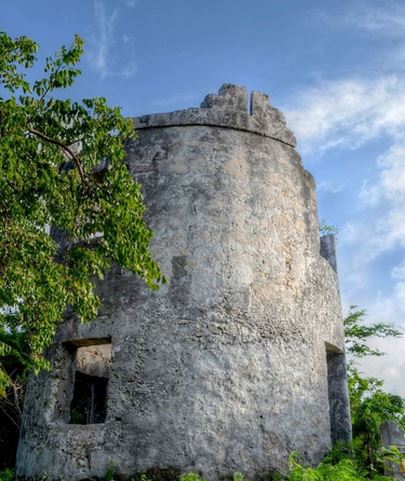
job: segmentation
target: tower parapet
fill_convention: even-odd
[[[219,89],[218,94],[210,94],[206,96],[199,108],[190,108],[167,113],[152,114],[139,117],[135,120],[135,126],[137,130],[154,127],[184,126],[191,125],[201,125],[217,127],[223,127],[255,133],[284,143],[293,147],[296,147],[296,140],[293,134],[287,127],[283,114],[278,110],[270,105],[268,95],[260,92],[252,92],[250,96],[250,105],[248,111],[248,93],[246,88],[230,84],[225,84]]]

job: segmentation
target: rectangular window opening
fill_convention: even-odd
[[[65,344],[72,354],[72,377],[73,383],[69,419],[69,424],[99,424],[105,422],[107,414],[107,398],[109,374],[111,363],[111,340],[107,338],[98,340],[94,339],[71,341]]]

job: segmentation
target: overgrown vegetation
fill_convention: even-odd
[[[365,311],[352,306],[344,322],[347,347],[347,351],[352,357],[348,365],[348,383],[350,399],[353,431],[353,449],[358,460],[370,476],[383,473],[385,452],[381,448],[380,425],[386,421],[394,421],[405,429],[405,401],[400,396],[389,393],[383,390],[383,381],[372,377],[366,377],[360,372],[356,360],[365,356],[382,356],[384,353],[369,346],[368,342],[371,337],[400,337],[403,332],[392,325],[383,323],[365,324]],[[401,462],[400,458],[395,461]]]
[[[271,472],[261,478],[267,481],[395,481],[393,477],[384,475],[381,473],[375,472],[371,474],[364,466],[362,460],[357,458],[355,451],[351,446],[345,445],[337,445],[323,460],[317,467],[313,467],[305,466],[300,462],[298,453],[293,452],[289,458],[289,472],[284,476],[277,472]],[[191,472],[181,475],[168,471],[164,471],[163,476],[152,472],[134,476],[129,480],[134,481],[208,481],[195,472]],[[394,463],[400,463],[404,456],[394,446],[392,448],[381,450],[381,455],[386,461],[390,461]],[[248,481],[241,472],[235,472],[231,477],[223,478],[227,481]],[[122,477],[114,475],[113,469],[106,474],[105,481],[121,481]]]

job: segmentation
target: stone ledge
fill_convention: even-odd
[[[248,94],[246,88],[230,84],[224,84],[219,90],[217,95],[213,94],[207,95],[201,104],[200,108],[192,108],[165,113],[146,115],[134,119],[136,129],[141,129],[158,127],[204,125],[222,127],[251,132],[279,141],[294,147],[296,146],[296,140],[293,134],[287,127],[283,114],[269,104],[269,98],[266,94],[253,91],[250,96],[250,108],[248,112]]]

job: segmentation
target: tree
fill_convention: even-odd
[[[53,56],[46,59],[43,78],[32,82],[27,80],[27,74],[37,61],[38,44],[26,37],[11,38],[4,31],[0,35],[0,321],[0,395],[4,395],[12,380],[6,361],[13,357],[17,362],[20,375],[47,367],[42,350],[52,342],[55,330],[69,305],[81,322],[96,318],[99,300],[94,291],[94,282],[116,263],[138,275],[154,290],[164,279],[152,257],[149,246],[152,235],[143,218],[145,210],[140,187],[132,178],[125,163],[125,140],[136,138],[132,121],[123,117],[119,107],[109,107],[104,97],[76,101],[56,97],[57,91],[70,87],[81,73],[77,65],[83,53],[83,41],[76,35],[70,48],[64,46]],[[60,249],[48,230],[50,226],[64,233],[64,250]]]
[[[355,360],[367,356],[382,356],[384,353],[367,345],[371,337],[402,337],[402,332],[391,324],[379,323],[363,325],[367,311],[358,309],[357,306],[352,306],[344,322],[346,341],[346,350],[353,357],[348,366],[348,380],[353,430],[353,445],[357,458],[369,473],[382,472],[384,467],[384,461],[381,448],[380,426],[385,421],[396,421],[401,427],[405,428],[405,402],[400,396],[385,392],[382,388],[384,381],[371,377],[364,377],[359,371]]]

